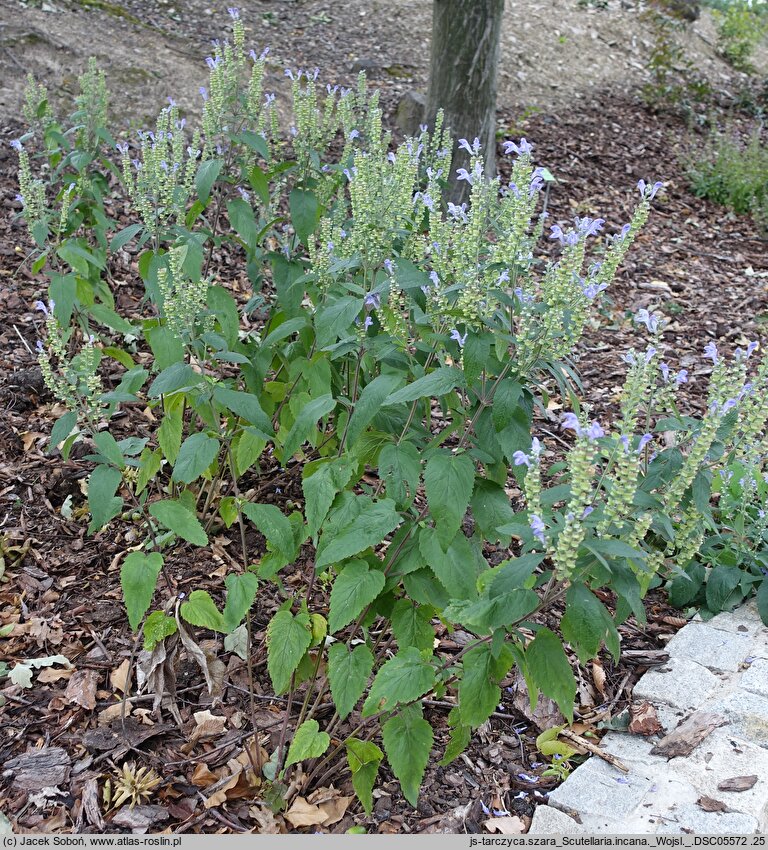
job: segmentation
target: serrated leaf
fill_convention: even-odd
[[[388,443],[381,451],[379,457],[379,477],[386,485],[386,495],[398,505],[406,507],[412,503],[419,486],[421,467],[421,459],[419,451],[412,443],[404,442],[399,444]]]
[[[149,397],[154,398],[176,392],[182,389],[195,386],[203,380],[202,376],[185,363],[177,362],[164,369],[154,380],[150,386],[148,392]]]
[[[297,235],[302,244],[307,245],[310,237],[317,225],[322,211],[315,194],[309,191],[296,188],[291,191],[289,198],[289,205],[291,220]]]
[[[351,738],[346,741],[347,759],[352,777],[353,787],[366,813],[370,815],[373,808],[372,791],[380,764],[384,756],[383,751],[372,742]]]
[[[289,559],[293,557],[296,549],[293,531],[289,519],[274,505],[248,503],[242,507],[242,511],[264,535],[273,548]]]
[[[460,527],[473,492],[475,468],[474,463],[469,455],[465,454],[440,453],[433,456],[427,463],[424,475],[424,481],[428,505],[435,524],[437,537],[444,550],[448,547]]]
[[[201,590],[193,590],[187,600],[181,604],[180,613],[183,619],[190,624],[223,633],[228,631],[222,616],[208,592]]]
[[[356,404],[348,425],[347,434],[347,447],[352,448],[360,436],[373,420],[384,402],[395,390],[402,381],[400,376],[384,374],[378,376],[365,386]]]
[[[429,609],[419,606],[407,599],[400,599],[394,605],[391,616],[392,629],[399,648],[402,649],[412,645],[420,650],[432,650],[435,636],[430,616]]]
[[[342,457],[322,465],[312,474],[303,480],[302,487],[305,499],[305,510],[308,535],[314,539],[336,496],[348,483],[352,475],[353,467],[348,459]]]
[[[267,631],[267,646],[268,670],[276,695],[287,691],[291,677],[296,670],[304,654],[311,644],[311,631],[308,614],[300,614],[295,617],[286,609],[277,612],[270,622]]]
[[[88,485],[88,502],[91,518],[88,529],[89,535],[102,528],[121,511],[123,503],[122,498],[114,496],[122,480],[121,471],[102,464],[96,467],[90,475]]]
[[[371,570],[365,561],[352,561],[344,566],[334,582],[330,597],[329,626],[331,632],[335,633],[353,621],[379,594],[383,588],[386,580],[383,572],[379,570]]]
[[[764,624],[768,626],[768,578],[764,578],[757,590],[755,600],[759,614]]]
[[[203,204],[207,203],[210,196],[211,190],[224,164],[224,159],[210,159],[201,163],[195,177],[195,186],[200,200]]]
[[[327,394],[311,401],[302,408],[295,420],[282,446],[282,457],[284,462],[293,456],[300,447],[309,437],[311,432],[315,430],[317,421],[334,409],[336,402],[331,394]]]
[[[149,513],[179,537],[197,546],[205,546],[208,542],[208,537],[196,516],[184,505],[180,502],[172,500],[165,500],[152,503],[149,507]]]
[[[705,592],[706,596],[707,608],[714,613],[718,613],[729,606],[729,599],[739,584],[743,574],[739,568],[717,564],[708,575]]]
[[[463,671],[458,690],[459,698],[459,716],[461,724],[477,728],[486,721],[499,703],[501,695],[499,683],[512,666],[513,658],[510,651],[504,646],[498,656],[494,658],[490,645],[484,644],[469,651],[464,658],[462,666]]]
[[[367,496],[354,496],[350,493],[343,510],[333,511],[323,527],[316,558],[316,567],[320,568],[346,559],[370,547],[380,543],[397,527],[401,519],[395,508],[395,503],[388,499],[375,502]]]
[[[289,747],[285,763],[285,768],[306,759],[316,758],[324,754],[330,745],[330,737],[325,731],[321,732],[317,721],[310,719],[302,723],[296,731]]]
[[[565,717],[572,723],[576,684],[574,676],[560,639],[549,629],[543,628],[538,631],[535,638],[526,648],[525,659],[529,674],[539,691],[555,701]]]
[[[447,766],[452,762],[466,749],[470,742],[472,734],[472,730],[470,726],[459,724],[450,727],[450,739],[443,757],[438,763],[442,766]]]
[[[74,411],[69,411],[61,416],[56,422],[52,428],[48,451],[50,451],[66,440],[76,426],[77,422],[77,413]]]
[[[424,397],[439,397],[451,392],[456,386],[463,386],[464,379],[461,371],[453,367],[443,366],[411,383],[389,395],[383,403],[384,407],[404,403],[411,402]]]
[[[337,710],[341,719],[346,718],[362,695],[374,665],[374,657],[370,649],[364,644],[359,644],[350,652],[346,644],[338,642],[332,645],[328,654],[328,674],[331,692]]]
[[[183,418],[185,399],[183,395],[174,395],[165,399],[163,419],[157,433],[159,445],[165,458],[172,464],[176,462],[181,444],[183,427]]]
[[[220,448],[219,441],[203,433],[195,433],[187,437],[181,446],[174,467],[172,479],[187,484],[189,484],[205,473],[217,458]]]
[[[415,647],[408,647],[384,663],[380,668],[373,682],[362,711],[363,717],[368,717],[381,711],[390,710],[398,703],[406,703],[418,698],[430,690],[434,686],[435,673],[431,664],[423,658],[420,652]]]
[[[582,664],[595,657],[603,640],[610,641],[610,636],[614,636],[614,643],[618,641],[615,625],[606,609],[588,588],[581,584],[575,583],[567,591],[565,614],[560,622],[563,638],[573,646]]]
[[[147,652],[152,652],[157,645],[167,637],[176,633],[178,626],[174,617],[167,616],[163,611],[155,611],[147,617],[144,623],[143,630],[144,638],[143,647]]]
[[[258,579],[254,573],[248,572],[241,574],[230,573],[225,580],[227,591],[226,603],[223,612],[223,622],[227,632],[233,632],[241,623],[253,604],[258,588]]]
[[[421,715],[421,706],[409,706],[398,715],[388,720],[382,727],[382,738],[385,752],[393,772],[399,781],[405,797],[413,806],[417,806],[419,790],[429,758],[434,736],[431,726]]]
[[[260,430],[266,435],[272,437],[274,433],[271,420],[263,410],[254,394],[229,389],[222,386],[217,386],[214,391],[214,399],[224,407]]]
[[[471,543],[461,531],[457,532],[448,549],[444,551],[438,539],[436,529],[424,528],[419,535],[420,551],[429,566],[453,599],[472,600],[477,598],[476,582],[479,571],[478,559]]]
[[[130,626],[133,633],[137,630],[141,620],[149,608],[154,594],[158,577],[163,565],[163,556],[158,553],[145,554],[141,552],[132,552],[125,559],[121,568],[121,583],[125,604]]]

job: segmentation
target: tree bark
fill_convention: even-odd
[[[495,175],[496,91],[500,35],[505,0],[433,0],[433,18],[429,92],[427,108],[427,121],[432,127],[439,108],[444,110],[446,125],[455,139],[467,138],[471,144],[476,136],[482,143],[487,174]],[[467,181],[456,181],[456,168],[467,167],[469,156],[465,151],[455,149],[450,177],[449,198],[457,203],[466,199],[469,188]]]

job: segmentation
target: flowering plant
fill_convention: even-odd
[[[50,444],[66,455],[79,439],[92,448],[88,496],[91,534],[122,521],[139,544],[122,561],[121,581],[130,628],[144,633],[139,679],[155,696],[155,711],[170,704],[166,673],[181,650],[197,661],[215,698],[218,685],[194,630],[217,632],[248,663],[264,648],[273,693],[289,695],[278,745],[252,766],[282,800],[318,782],[345,757],[355,791],[368,812],[380,763],[385,759],[413,804],[435,739],[424,700],[433,693],[453,700],[444,764],[456,757],[501,701],[500,684],[515,664],[523,671],[533,703],[543,691],[572,719],[576,687],[563,638],[584,663],[605,643],[615,658],[621,649],[616,625],[633,612],[641,618],[643,593],[669,569],[672,555],[696,542],[689,504],[716,441],[739,407],[742,439],[755,440],[767,413],[736,386],[743,367],[716,367],[710,413],[682,447],[654,452],[649,424],[657,408],[674,412],[674,385],[685,379],[658,365],[656,346],[631,355],[620,420],[611,431],[576,410],[561,423],[573,442],[565,464],[542,471],[548,448],[532,435],[533,412],[548,380],[568,391],[575,374],[569,359],[587,321],[645,221],[660,184],[638,186],[639,200],[630,223],[603,239],[604,220],[587,217],[548,225],[541,200],[545,177],[526,139],[505,144],[513,159],[509,183],[484,176],[479,142],[459,141],[470,153],[471,203],[442,209],[441,196],[452,143],[440,123],[395,147],[382,127],[382,112],[362,77],[357,90],[320,89],[315,72],[291,71],[294,124],[285,138],[279,132],[274,96],[263,91],[266,53],[247,52],[242,20],[232,9],[233,42],[214,45],[200,128],[187,128],[174,102],[160,112],[155,129],[120,145],[120,191],[135,220],[110,238],[97,163],[110,161],[93,139],[111,139],[102,129],[61,137],[73,148],[52,152],[38,127],[19,141],[24,215],[41,250],[34,269],[49,276],[48,332],[40,356],[47,385],[70,409],[54,426]],[[182,549],[207,546],[213,533],[235,527],[240,551],[222,586],[179,594],[165,563]],[[105,274],[132,245],[147,299],[144,315],[118,316]],[[155,423],[141,436],[113,437],[113,414],[138,402]],[[221,278],[220,252],[243,261],[253,291],[239,300]],[[564,599],[562,637],[537,622],[539,612]],[[455,654],[443,649],[437,634],[460,626],[473,637]],[[301,479],[290,501],[264,470],[276,467]],[[118,386],[106,392],[99,377],[106,357],[125,368]],[[47,180],[32,175],[33,150],[60,163]],[[546,229],[558,255],[546,260],[537,247]],[[508,486],[519,477],[527,504],[510,499]],[[594,592],[610,589],[618,601],[612,612]],[[250,625],[254,618],[268,623],[262,646]],[[321,709],[329,699],[336,710],[320,729]],[[50,228],[54,198],[65,226]],[[637,317],[655,334],[659,323],[651,313]],[[298,784],[287,780],[300,761],[307,767]],[[681,519],[671,531],[661,518],[676,511]],[[316,577],[330,585],[330,596],[318,595]],[[78,172],[85,148],[91,160]]]

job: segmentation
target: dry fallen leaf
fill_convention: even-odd
[[[285,815],[286,820],[288,820],[294,828],[309,826],[321,825],[325,820],[327,815],[320,807],[309,803],[303,797],[297,797],[291,807]]]
[[[526,824],[520,817],[514,816],[503,816],[505,817],[493,818],[486,821],[483,824],[489,832],[496,832],[508,835],[516,835],[523,834],[526,829]]]
[[[592,677],[595,687],[603,700],[605,697],[605,689],[606,675],[602,664],[598,659],[594,659],[592,663]]]
[[[227,718],[222,716],[214,716],[209,710],[194,712],[195,727],[192,731],[189,741],[181,748],[184,753],[190,752],[199,741],[216,737],[223,733],[227,722]]]
[[[203,763],[198,763],[191,777],[191,783],[198,787],[206,788],[217,782],[219,778]]]
[[[69,679],[75,672],[74,668],[70,669],[66,669],[52,667],[41,670],[37,677],[37,683],[52,683],[62,679]]]
[[[118,703],[109,706],[97,715],[98,724],[101,726],[107,726],[113,721],[122,717],[122,703]],[[125,707],[125,716],[128,717],[131,713],[131,704],[127,703]]]
[[[258,826],[257,834],[282,834],[280,822],[275,817],[274,813],[265,806],[255,805],[249,808],[249,814],[254,820]]]
[[[630,715],[631,719],[628,728],[629,733],[646,736],[661,733],[664,731],[662,726],[658,718],[656,710],[650,702],[644,701],[630,706]]]
[[[118,667],[111,671],[110,676],[110,683],[114,689],[124,693],[126,688],[130,666],[130,661],[127,657]]]
[[[98,681],[98,674],[96,670],[87,669],[85,670],[77,670],[70,679],[65,693],[65,697],[68,702],[76,704],[88,710],[93,710],[96,705],[96,692]]]

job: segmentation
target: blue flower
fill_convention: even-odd
[[[591,440],[596,440],[603,437],[605,433],[603,429],[597,421],[592,421],[588,426],[585,432],[586,436]]]
[[[529,524],[535,538],[544,545],[546,542],[546,538],[545,534],[546,528],[541,518],[534,513],[530,518]],[[519,775],[529,781],[536,782],[536,778],[527,777],[523,774]]]
[[[512,141],[508,141],[504,142],[504,152],[506,156],[514,152],[519,155],[531,154],[533,147],[533,145],[526,140],[523,136],[518,144]]]
[[[603,228],[605,220],[600,218],[594,219],[588,217],[580,218],[575,216],[574,222],[579,233],[584,236],[597,235]]]
[[[463,347],[466,341],[469,332],[465,332],[463,337],[458,330],[454,328],[450,334],[450,338],[458,343],[459,347]]]
[[[599,284],[595,283],[590,283],[583,286],[582,291],[584,296],[591,300],[595,298],[598,294],[608,288],[608,284],[604,282]]]
[[[235,21],[239,19],[239,9],[234,7],[229,7],[227,11],[230,17]]]
[[[21,141],[19,139],[15,139],[10,142],[11,147],[18,152],[22,152],[23,148]]]
[[[475,138],[471,146],[467,139],[459,139],[458,145],[460,149],[465,149],[469,154],[473,156],[477,156],[480,152],[481,146],[479,138]]]
[[[664,383],[669,383],[670,370],[669,366],[664,362],[659,363],[659,368],[661,372]]]
[[[520,466],[524,465],[530,468],[531,462],[530,457],[520,450],[516,450],[513,455],[513,464],[516,466]]]
[[[207,89],[203,86],[199,87],[199,92],[204,102],[208,100],[208,96]]]
[[[568,430],[572,430],[578,434],[581,432],[581,427],[578,418],[575,413],[570,412],[563,415],[561,419],[561,424],[564,429]]]
[[[456,171],[458,180],[462,181],[466,181],[472,184],[473,182],[473,178],[467,170],[466,168],[460,168]]]
[[[587,506],[582,513],[581,518],[582,520],[587,518],[594,510],[595,509],[591,506]]]
[[[44,349],[44,346],[41,340],[37,340],[36,343],[36,349],[38,353],[42,353]]]
[[[660,189],[664,186],[663,182],[658,181],[651,186],[647,184],[645,180],[642,179],[638,181],[637,187],[642,200],[652,200]]]
[[[267,93],[265,96],[265,106],[269,106],[275,101],[276,97],[277,96],[273,93]]]
[[[122,155],[126,155],[128,151],[129,147],[127,143],[117,143],[116,148]]]
[[[638,324],[644,324],[650,333],[656,333],[659,327],[659,316],[655,313],[650,313],[647,309],[642,308],[634,315],[634,321]]]
[[[466,211],[467,209],[467,204],[463,202],[460,206],[448,201],[447,207],[448,213],[456,220],[460,220],[464,223],[466,223],[468,219]]]
[[[711,340],[705,347],[703,352],[704,356],[712,360],[713,364],[717,364],[718,360],[718,352],[716,344]]]
[[[432,270],[429,274],[430,279],[435,286],[438,286],[440,282],[439,277],[436,271]]]
[[[687,369],[681,369],[677,374],[675,380],[676,385],[679,386],[684,383],[688,382],[688,373]]]
[[[366,316],[366,317],[363,324],[364,329],[366,330],[373,324],[373,320],[371,316]]]
[[[250,200],[250,196],[248,192],[243,188],[241,187],[237,187],[237,190],[240,195],[240,196],[244,201],[249,202]]]
[[[43,301],[37,300],[33,305],[35,310],[41,312],[46,316],[49,316],[49,311]]]
[[[496,282],[496,285],[499,286],[503,283],[509,282],[510,278],[509,269],[504,269],[499,275]]]
[[[353,129],[350,133],[347,140],[351,141],[360,136],[360,134],[359,130],[355,129]]]
[[[366,295],[364,299],[364,307],[368,310],[374,310],[380,308],[381,300],[381,295],[377,292],[371,292]]]
[[[640,437],[637,452],[639,454],[644,450],[645,446],[653,440],[653,434],[647,433]]]

